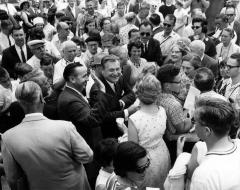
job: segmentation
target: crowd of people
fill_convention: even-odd
[[[22,0],[13,4],[5,0],[1,0],[0,9],[0,128],[1,138],[0,175],[3,180],[2,189],[21,190],[120,190],[156,188],[160,190],[240,190],[240,142],[239,138],[240,86],[240,6],[239,0],[228,0],[222,3],[222,8],[216,16],[214,26],[209,25],[207,11],[211,6],[211,0],[122,0]]]

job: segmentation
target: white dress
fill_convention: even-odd
[[[137,130],[139,142],[140,145],[144,147],[147,151],[150,157],[150,161],[151,163],[147,171],[145,179],[143,183],[143,190],[146,187],[154,187],[158,188],[163,189],[163,185],[169,171],[170,167],[170,157],[168,149],[162,137],[164,135],[166,128],[166,118],[167,120],[165,109],[160,106],[158,112],[153,113],[149,113],[141,109],[129,117],[133,123]]]

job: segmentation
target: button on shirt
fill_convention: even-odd
[[[170,53],[171,49],[170,49],[172,46],[180,37],[178,34],[173,31],[171,32],[169,36],[165,37],[164,36],[164,31],[160,32],[155,35],[154,34],[154,39],[158,40],[160,43],[161,51],[163,56],[167,56]]]
[[[23,59],[21,53],[21,48],[15,44],[15,48],[19,57],[21,61],[22,63],[23,61]],[[26,57],[27,53],[27,51],[25,43],[22,47],[23,52],[25,56],[25,60],[27,60],[27,55]]]

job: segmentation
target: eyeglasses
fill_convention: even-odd
[[[72,25],[74,23],[70,21],[66,23],[69,25]]]
[[[235,66],[229,65],[225,65],[225,68],[229,69],[229,70],[233,68],[237,68],[240,67],[240,66]]]
[[[164,27],[169,27],[169,28],[173,26],[171,24],[163,23]]]
[[[226,14],[226,16],[231,17],[235,15],[236,14]]]
[[[194,29],[198,29],[202,26],[192,26],[193,31]]]
[[[140,35],[143,36],[149,37],[151,34],[148,32],[141,32]]]
[[[167,83],[179,84],[182,82],[180,81],[172,81],[170,82]]]
[[[144,172],[150,165],[150,160],[148,157],[147,163],[143,166],[137,168],[134,170],[138,173],[144,173]]]

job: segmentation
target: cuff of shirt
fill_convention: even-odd
[[[126,122],[128,119],[129,113],[127,109],[124,109],[124,118]]]
[[[120,99],[119,101],[121,105],[122,103],[122,109],[125,108],[125,102],[124,101]]]

